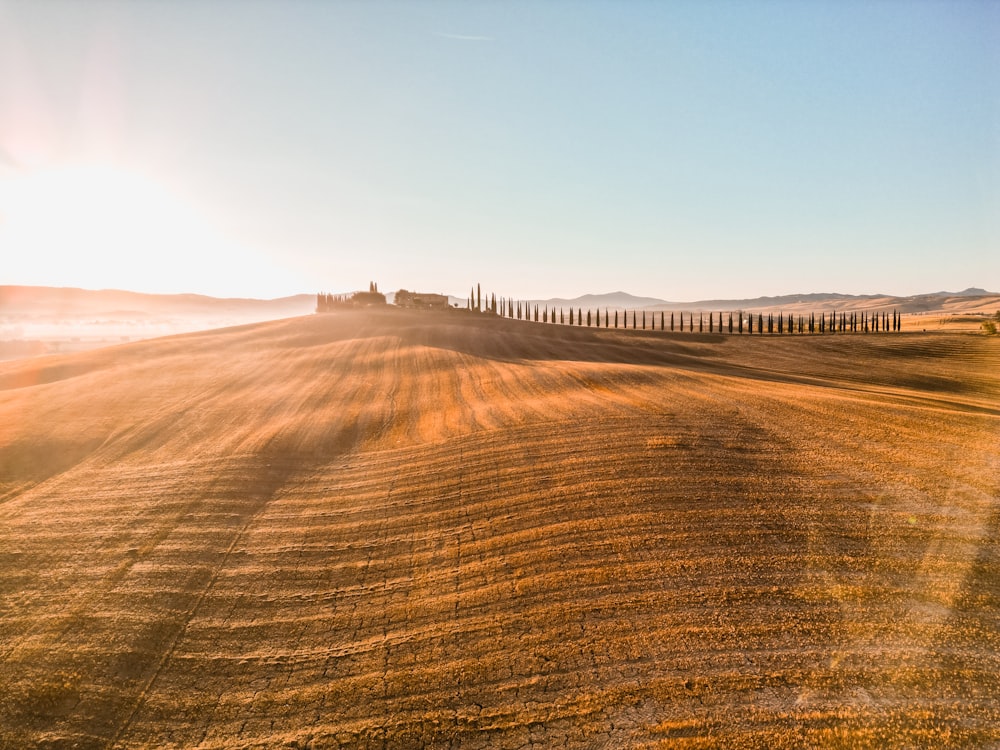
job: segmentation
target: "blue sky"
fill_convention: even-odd
[[[508,297],[549,297],[622,290],[679,301],[825,291],[908,294],[977,285],[1000,290],[1000,3],[990,2],[464,2],[373,2],[158,0],[129,2],[0,1],[0,282],[268,297],[311,291],[403,287],[463,295],[474,282]]]

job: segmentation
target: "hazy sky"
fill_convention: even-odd
[[[364,288],[374,278],[386,292],[400,287],[464,295],[474,282],[507,297],[549,297],[618,290],[678,300],[826,291],[907,294],[976,285],[1000,291],[1000,2],[808,1],[642,2],[370,2],[171,0],[114,1],[0,0],[0,282],[262,297]]]

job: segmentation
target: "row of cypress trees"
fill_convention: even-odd
[[[694,312],[672,312],[660,311],[624,311],[605,309],[602,314],[599,308],[595,310],[569,307],[568,314],[565,309],[500,298],[499,303],[494,293],[488,296],[484,307],[480,284],[471,290],[467,309],[490,313],[506,318],[546,323],[594,327],[654,330],[669,331],[683,331],[707,333],[754,334],[805,334],[847,332],[897,332],[901,330],[901,314],[896,311],[824,312],[808,315],[748,313],[741,311],[730,311],[727,318],[723,313],[697,313],[697,324]]]

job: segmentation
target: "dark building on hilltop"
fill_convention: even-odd
[[[439,294],[410,292],[404,288],[396,292],[394,299],[394,304],[399,307],[429,309],[449,309],[449,304],[448,296]]]

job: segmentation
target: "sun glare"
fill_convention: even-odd
[[[199,285],[199,280],[232,270],[240,254],[191,207],[164,186],[138,173],[107,165],[78,164],[0,177],[0,241],[11,277],[26,283],[104,288],[114,287],[158,291],[188,291]]]

